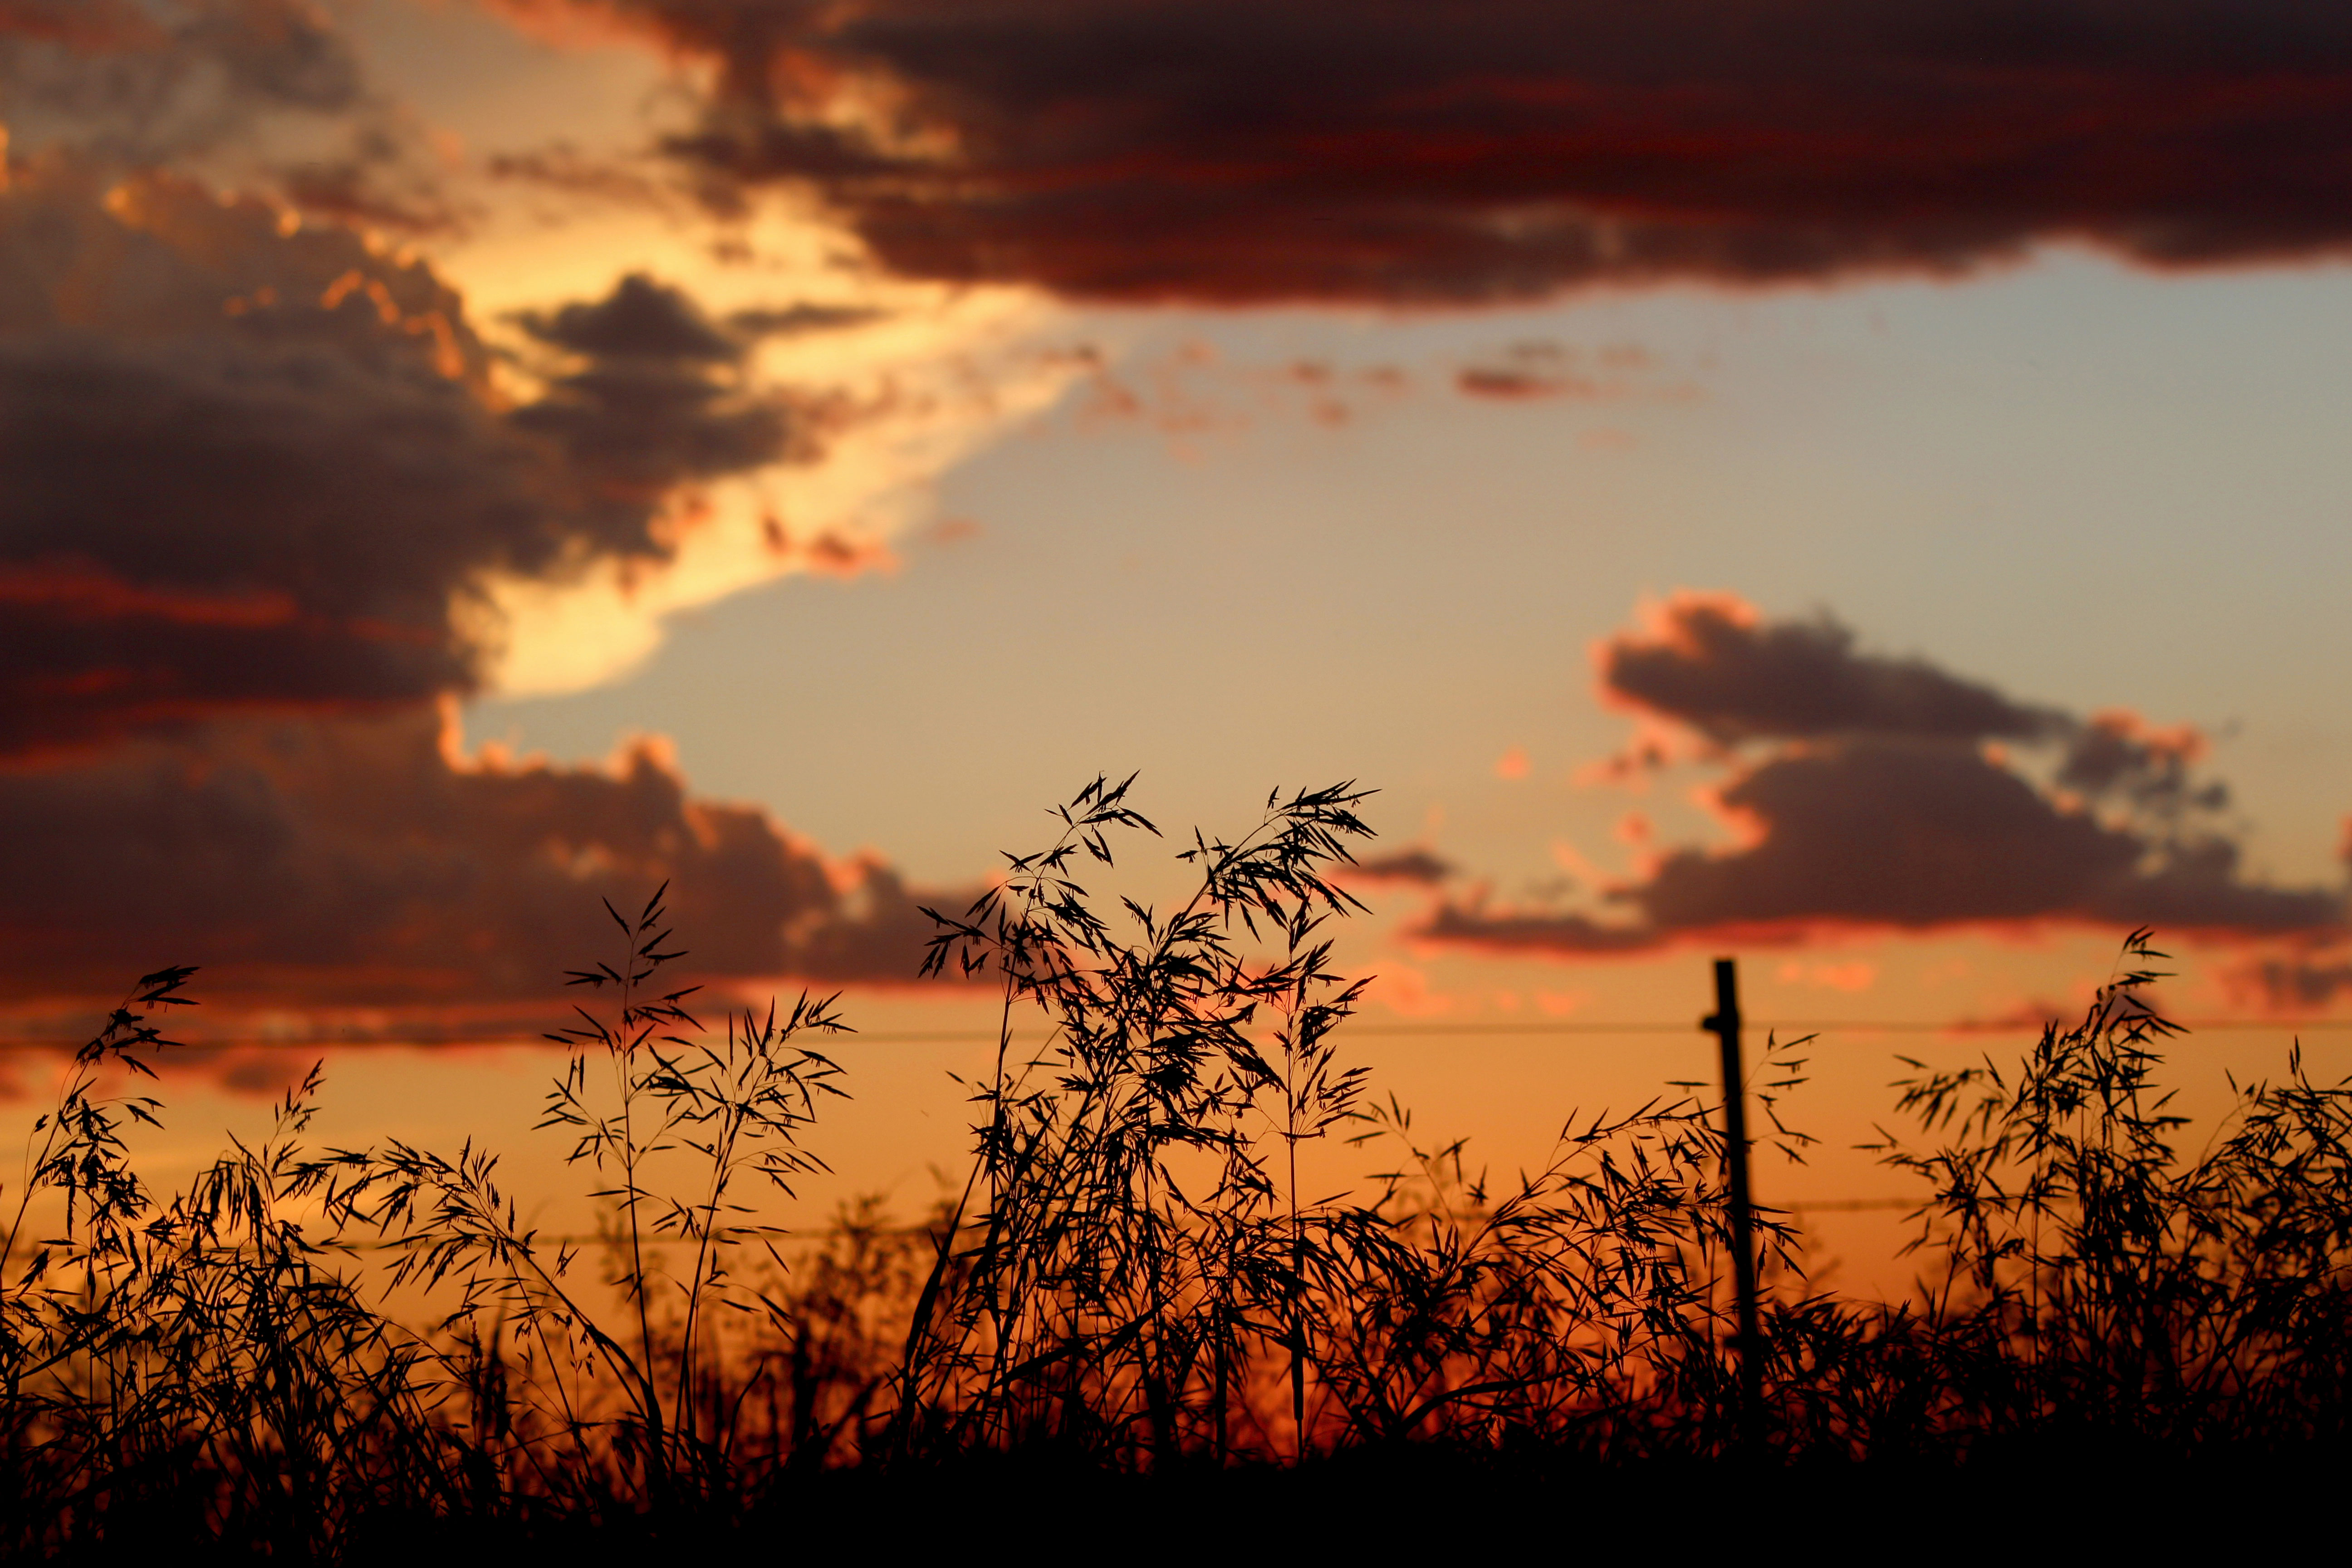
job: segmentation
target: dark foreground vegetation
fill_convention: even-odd
[[[287,1096],[268,1140],[234,1145],[181,1193],[152,1192],[131,1165],[123,1134],[162,1108],[119,1083],[149,1075],[189,972],[151,974],[82,1051],[9,1199],[0,1285],[0,1511],[9,1552],[409,1560],[417,1551],[799,1538],[856,1518],[865,1537],[929,1530],[978,1555],[1040,1551],[1074,1518],[1118,1522],[1131,1555],[1173,1554],[1172,1537],[1246,1521],[1357,1542],[1431,1510],[1596,1538],[1607,1525],[1806,1487],[1827,1506],[1952,1507],[1918,1477],[2074,1475],[2097,1461],[2149,1491],[2176,1471],[2272,1477],[2340,1451],[2352,1382],[2352,1089],[2312,1084],[2293,1055],[2278,1081],[2240,1085],[2234,1112],[2190,1154],[2161,1089],[2147,935],[2077,1026],[2049,1028],[2020,1060],[1912,1077],[1880,1157],[1933,1189],[1916,1217],[1921,1293],[1899,1307],[1809,1291],[1795,1232],[1764,1212],[1760,1394],[1746,1399],[1734,1340],[1719,1109],[1695,1096],[1570,1123],[1549,1166],[1502,1189],[1469,1178],[1460,1145],[1429,1146],[1335,1049],[1361,985],[1332,973],[1325,924],[1354,902],[1330,878],[1365,831],[1347,787],[1275,799],[1251,835],[1183,847],[1198,885],[1173,912],[1095,900],[1076,879],[1150,825],[1101,780],[1061,811],[1064,834],[935,937],[926,968],[1002,984],[1006,1032],[976,1106],[967,1179],[919,1225],[855,1204],[823,1236],[788,1238],[761,1220],[763,1204],[823,1166],[805,1141],[841,1074],[821,1047],[841,1024],[821,1002],[704,1027],[659,977],[670,961],[658,899],[619,924],[621,958],[574,977],[593,993],[545,1114],[607,1215],[602,1244],[578,1249],[533,1235],[485,1150],[320,1149],[305,1140],[318,1076]],[[1342,1199],[1299,1188],[1302,1142],[1358,1141],[1391,1173]],[[1755,1088],[1773,1130],[1801,1065],[1778,1047]]]

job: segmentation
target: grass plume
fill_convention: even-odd
[[[2171,1026],[2147,1003],[2161,958],[2143,931],[2084,1017],[2006,1058],[1946,1070],[1914,1062],[1873,1145],[1889,1168],[1928,1185],[1911,1245],[1927,1289],[1897,1305],[1812,1289],[1787,1216],[1762,1213],[1761,1408],[1746,1409],[1732,1341],[1721,1107],[1685,1089],[1623,1115],[1571,1119],[1547,1165],[1503,1188],[1472,1178],[1461,1142],[1431,1141],[1340,1052],[1365,982],[1335,972],[1332,927],[1360,907],[1336,879],[1369,831],[1353,785],[1270,796],[1246,833],[1180,841],[1182,901],[1163,909],[1092,889],[1159,832],[1120,784],[1097,778],[1055,811],[1060,831],[963,911],[940,913],[922,968],[997,986],[1002,1026],[992,1070],[973,1084],[970,1166],[937,1213],[899,1221],[867,1198],[817,1236],[786,1237],[772,1203],[826,1170],[810,1140],[843,1072],[818,1047],[845,1027],[830,998],[699,1022],[656,893],[635,916],[613,910],[616,957],[572,974],[584,997],[541,1121],[607,1219],[602,1244],[583,1250],[537,1234],[487,1149],[314,1148],[315,1070],[283,1099],[268,1138],[232,1144],[178,1192],[156,1193],[135,1168],[125,1132],[164,1113],[149,1089],[191,972],[148,974],[69,1064],[55,1110],[37,1121],[0,1243],[0,1421],[8,1551],[111,1552],[143,1544],[345,1561],[421,1537],[743,1531],[812,1485],[984,1485],[1014,1464],[1101,1479],[1298,1477],[1344,1462],[1524,1462],[1612,1473],[1663,1464],[1981,1466],[2088,1451],[2173,1460],[2336,1453],[2352,1401],[2352,1088],[2312,1081],[2296,1052],[2277,1079],[2239,1084],[2222,1125],[2192,1152],[2160,1078]],[[1301,1146],[1347,1140],[1381,1173],[1336,1195],[1301,1187]],[[1771,1124],[1803,1079],[1798,1041],[1769,1055]]]

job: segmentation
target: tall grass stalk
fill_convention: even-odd
[[[699,1025],[655,894],[635,917],[614,912],[619,957],[572,974],[592,1003],[553,1037],[569,1053],[539,1125],[562,1139],[606,1229],[585,1255],[528,1225],[487,1149],[312,1148],[316,1069],[279,1102],[268,1136],[231,1145],[177,1193],[152,1191],[132,1160],[133,1131],[163,1115],[151,1080],[191,972],[148,974],[67,1067],[55,1109],[37,1121],[0,1238],[0,1548],[15,1552],[202,1546],[331,1560],[436,1529],[544,1538],[560,1531],[740,1530],[835,1472],[913,1487],[1039,1462],[1100,1477],[1309,1469],[1346,1454],[1509,1458],[1589,1468],[1668,1461],[1995,1464],[2102,1454],[2178,1460],[2340,1452],[2352,1404],[2352,1086],[2313,1082],[2296,1051],[2280,1079],[2231,1083],[2232,1109],[2196,1148],[2159,1076],[2172,1028],[2151,1005],[2162,958],[2143,931],[2079,1023],[2050,1026],[2020,1059],[1907,1068],[1878,1157],[1926,1188],[1912,1244],[1922,1288],[1893,1305],[1814,1289],[1788,1216],[1763,1210],[1760,1405],[1744,1399],[1732,1326],[1720,1108],[1688,1085],[1625,1113],[1578,1115],[1539,1170],[1490,1184],[1458,1140],[1430,1139],[1339,1050],[1364,982],[1335,973],[1331,924],[1360,908],[1341,884],[1366,795],[1349,785],[1270,797],[1248,832],[1181,843],[1188,889],[1172,910],[1090,890],[1159,831],[1105,778],[1058,807],[1059,833],[961,913],[940,916],[922,969],[998,988],[998,1049],[972,1100],[971,1162],[956,1194],[911,1222],[855,1199],[825,1233],[787,1238],[772,1205],[826,1170],[807,1140],[842,1071],[811,1045],[844,1028],[828,998]],[[1762,1100],[1783,1143],[1801,1149],[1780,1108],[1802,1084],[1801,1042],[1770,1045]],[[1313,1142],[1355,1148],[1372,1173],[1336,1194],[1303,1187]]]

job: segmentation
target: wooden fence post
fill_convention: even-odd
[[[1736,959],[1720,957],[1714,962],[1716,1013],[1701,1021],[1701,1026],[1716,1034],[1719,1043],[1725,1112],[1726,1161],[1738,1324],[1742,1447],[1753,1449],[1757,1444],[1761,1409],[1762,1359],[1748,1162],[1749,1142],[1745,1117],[1745,1081]]]

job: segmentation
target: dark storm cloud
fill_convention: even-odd
[[[487,357],[465,322],[461,301],[420,263],[391,261],[340,228],[285,230],[275,209],[220,202],[190,185],[156,177],[102,190],[63,166],[24,174],[0,200],[0,595],[10,613],[0,631],[0,757],[87,742],[151,723],[258,706],[318,710],[422,701],[468,687],[496,630],[479,592],[491,575],[561,580],[599,559],[662,559],[659,508],[677,485],[769,464],[795,445],[787,411],[735,391],[684,297],[634,279],[601,303],[566,307],[547,319],[569,355],[542,398],[502,413],[488,396]],[[651,354],[629,331],[670,333]]]
[[[563,973],[605,954],[613,939],[600,899],[635,909],[662,882],[691,969],[699,973],[895,981],[913,978],[929,923],[887,868],[831,866],[756,809],[695,800],[657,749],[636,747],[606,769],[456,762],[444,751],[437,716],[415,709],[379,719],[217,721],[173,738],[132,741],[97,758],[0,772],[0,816],[18,828],[0,871],[0,928],[11,952],[0,985],[16,994],[118,989],[126,974],[170,962],[205,964],[215,993],[259,990],[284,1001],[454,1003],[556,994]]]
[[[2052,239],[2084,239],[2151,264],[2214,263],[2330,252],[2352,237],[2342,189],[2352,157],[2352,11],[2288,0],[1299,0],[1276,5],[1234,0],[574,0],[639,21],[720,67],[702,126],[672,144],[720,190],[769,181],[805,182],[825,195],[891,268],[928,277],[1029,281],[1076,294],[1130,298],[1479,300],[1541,293],[1588,280],[1695,277],[1758,282],[1889,268],[1956,272]]]
[[[2219,816],[2227,792],[2189,773],[2201,742],[2192,731],[2155,731],[2126,713],[2086,720],[2023,703],[1922,662],[1864,653],[1834,620],[1767,623],[1733,599],[1684,595],[1670,602],[1649,630],[1609,640],[1598,652],[1605,693],[1728,746],[1733,773],[1713,800],[1741,842],[1729,849],[1677,848],[1604,899],[1616,913],[1502,910],[1449,902],[1423,928],[1429,937],[1496,948],[1576,952],[1626,952],[1724,930],[1800,931],[1808,926],[1853,923],[1908,928],[2054,920],[2237,936],[2341,931],[2347,909],[2341,889],[2270,887],[2244,879],[2238,846]],[[2052,758],[2041,783],[1986,742],[1997,737]]]

